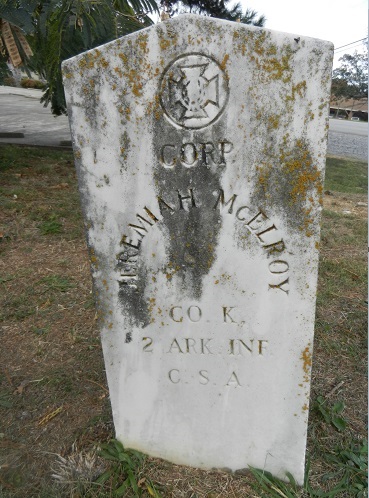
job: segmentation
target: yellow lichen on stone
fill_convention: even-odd
[[[296,94],[297,95],[302,98],[303,98],[306,92],[307,85],[305,80],[300,82],[295,85],[292,85],[291,94],[286,96],[286,100],[287,102],[291,101],[294,102],[296,98]]]
[[[150,53],[149,52],[148,43],[148,35],[146,34],[140,34],[138,38],[138,45],[143,53],[146,54]]]
[[[155,95],[153,107],[153,112],[156,120],[158,120],[162,118],[163,114],[162,108],[160,104],[160,99],[158,95]]]
[[[153,312],[156,302],[156,298],[152,297],[154,298],[149,298],[149,301],[148,310],[150,314]]]
[[[307,194],[320,178],[320,173],[315,166],[309,171],[303,168],[303,163],[296,161],[291,161],[286,163],[285,168],[288,172],[294,174],[294,177],[292,181],[291,197],[292,203],[299,199],[306,199]]]
[[[261,31],[259,35],[255,40],[253,50],[260,56],[264,55],[265,51],[265,48],[264,43],[266,39],[267,32],[265,31]]]
[[[118,75],[121,79],[123,76],[122,70],[118,67],[115,67],[114,70]]]
[[[284,174],[288,179],[291,187],[290,194],[291,202],[294,203],[298,201],[305,203],[311,196],[311,192],[321,187],[322,180],[321,173],[312,162],[311,156],[309,151],[301,140],[297,140],[295,150],[287,153],[283,150],[280,151],[280,156],[279,158],[282,165],[282,170]]]
[[[259,186],[264,192],[265,194],[268,190],[268,187],[269,181],[273,168],[272,164],[263,162],[265,163],[261,163],[261,165],[256,167],[256,170],[258,174],[258,180]]]
[[[165,39],[161,39],[159,45],[160,43],[160,48],[163,50],[165,50],[170,47],[171,44],[169,40]]]
[[[105,69],[109,67],[109,65],[108,61],[104,58],[102,57],[100,61],[101,66]]]
[[[273,80],[281,80],[285,83],[289,82],[291,78],[290,69],[289,63],[291,55],[283,55],[281,59],[274,57],[270,59],[266,59],[262,64],[262,68],[265,72],[269,73],[269,77]]]
[[[273,115],[268,117],[268,129],[276,129],[279,127],[280,121],[280,116],[278,115]]]
[[[312,355],[310,349],[310,342],[305,349],[302,352],[300,359],[301,359],[303,363],[302,368],[303,366],[304,378],[304,382],[309,382],[309,376],[312,364]]]
[[[323,177],[319,167],[314,162],[308,143],[301,139],[291,142],[289,134],[285,133],[278,141],[272,140],[265,143],[259,161],[255,167],[255,191],[253,202],[263,203],[267,206],[278,206],[288,209],[288,222],[293,224],[295,228],[305,232],[306,237],[310,237],[315,234],[315,220],[314,209],[321,201],[323,188],[322,183]],[[280,130],[286,120],[283,115],[265,115],[264,111],[260,111],[264,125],[264,132],[269,136],[273,136],[276,129]]]
[[[94,66],[95,68],[95,61],[92,55],[88,53],[78,62],[79,67],[83,70],[86,69],[92,69]]]
[[[254,38],[254,33],[241,33],[237,31],[233,33],[233,49],[235,53],[241,53],[243,57],[247,54],[247,49],[249,46],[251,51],[252,49],[252,43],[250,43]]]
[[[128,57],[125,55],[127,54],[121,53],[118,54],[119,57],[122,61],[125,66],[128,62]]]
[[[226,53],[221,63],[220,64],[220,68],[224,71],[226,69],[226,65],[228,61],[229,57],[228,53],[227,55]]]

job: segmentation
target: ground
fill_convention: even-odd
[[[0,497],[114,496],[112,478],[101,486],[89,484],[109,467],[109,462],[94,453],[94,447],[114,437],[113,427],[93,299],[92,288],[72,156],[70,152],[3,146],[0,150],[1,187],[0,232],[0,319],[1,323],[0,378]],[[326,496],[359,496],[360,472],[349,473],[342,452],[351,452],[353,461],[363,453],[366,425],[367,390],[366,383],[366,240],[367,226],[366,167],[364,163],[330,158],[328,164],[325,190],[310,417],[307,454],[310,460],[310,486],[316,490],[332,490],[341,484],[341,493]],[[145,496],[150,496],[149,483],[153,484],[162,497],[191,498],[284,496],[262,491],[251,476],[235,476],[221,472],[208,472],[177,466],[155,459],[147,459],[137,472],[137,482]],[[289,496],[315,496],[301,490]],[[129,489],[124,496],[136,496]]]

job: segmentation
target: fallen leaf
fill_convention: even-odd
[[[38,425],[38,426],[45,425],[51,420],[58,415],[62,411],[63,407],[63,405],[53,411],[45,415],[39,420]]]
[[[14,394],[23,394],[23,392],[26,386],[28,386],[28,384],[41,382],[43,379],[42,377],[41,379],[31,380],[23,380],[19,386],[17,387],[13,393]]]
[[[25,388],[30,382],[29,380],[23,380],[19,386],[16,389],[13,394],[23,394],[23,392]]]
[[[38,310],[42,310],[46,308],[51,304],[49,299],[47,299],[47,301],[39,306],[38,309]]]

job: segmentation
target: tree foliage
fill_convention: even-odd
[[[148,13],[158,10],[156,0],[4,0],[0,0],[0,18],[21,29],[26,34],[33,51],[34,56],[28,56],[23,53],[23,62],[26,68],[36,72],[46,81],[44,93],[42,99],[45,105],[51,104],[52,111],[55,115],[66,114],[66,107],[61,72],[61,61],[127,34],[143,28],[152,24],[152,20],[148,17]],[[15,35],[15,40],[20,47],[19,41]]]
[[[0,41],[4,38],[5,28],[11,31],[12,42],[16,45],[16,51],[26,71],[35,71],[45,82],[44,94],[41,100],[46,107],[50,103],[53,114],[58,115],[67,113],[61,73],[61,61],[127,34],[151,25],[153,22],[147,14],[158,11],[158,2],[154,0],[0,0]],[[231,8],[226,7],[230,0],[161,0],[167,12],[191,12],[259,26],[263,26],[265,20],[264,16],[257,17],[257,12],[248,9],[244,14],[239,3]],[[32,50],[27,50],[28,42]]]
[[[264,26],[266,20],[264,15],[257,16],[258,14],[255,10],[247,9],[244,13],[240,3],[235,4],[233,7],[229,7],[230,0],[161,0],[161,7],[171,15],[182,13],[191,13],[209,16],[232,21],[238,21],[245,24],[250,24],[261,27]]]
[[[367,53],[363,54],[356,52],[353,55],[347,54],[340,58],[341,65],[333,71],[332,84],[332,94],[338,99],[342,98],[358,100],[368,97],[368,58]]]

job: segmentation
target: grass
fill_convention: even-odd
[[[366,194],[366,165],[358,161],[328,158],[324,202],[310,413],[308,432],[306,483],[299,488],[290,475],[285,483],[255,468],[246,476],[182,467],[127,451],[114,439],[113,427],[99,339],[75,175],[71,153],[44,149],[7,146],[0,148],[0,252],[2,260],[0,279],[0,316],[2,335],[0,354],[0,498],[35,497],[39,498],[136,496],[169,498],[300,497],[331,496],[364,498],[367,494],[366,470],[367,466],[367,387],[367,304],[366,289],[367,275],[366,252],[367,233]]]
[[[80,238],[83,233],[81,213],[79,207],[79,198],[76,186],[76,176],[71,152],[32,148],[2,146],[0,152],[0,173],[3,180],[0,187],[0,209],[8,212],[8,222],[2,234],[3,239],[12,240],[22,232],[22,237],[31,238],[36,234],[41,236],[54,235],[63,235],[64,239],[73,240]],[[70,208],[75,205],[75,209]]]
[[[43,278],[38,282],[45,287],[44,293],[48,292],[53,291],[65,292],[72,287],[72,285],[68,278],[62,276],[56,275],[50,275]]]
[[[0,286],[4,293],[3,310],[0,314],[2,320],[12,318],[16,320],[22,320],[28,316],[38,313],[42,313],[50,306],[58,300],[59,306],[63,301],[59,294],[66,292],[75,285],[66,277],[55,274],[45,276],[37,280],[31,280],[29,275],[23,278],[24,282],[22,286],[22,291],[14,290],[14,292],[6,292],[7,287],[6,283],[15,280],[19,283],[23,277],[14,275],[6,277]]]
[[[108,469],[95,480],[96,484],[104,484],[111,479],[110,489],[114,496],[123,496],[125,492],[131,489],[137,497],[143,496],[146,490],[149,495],[159,498],[160,496],[151,480],[147,479],[138,480],[137,476],[144,461],[145,456],[139,452],[131,450],[126,451],[122,444],[115,440],[111,440],[109,443],[101,445],[100,456],[113,464]]]
[[[332,157],[328,157],[326,166],[325,189],[340,192],[365,194],[368,190],[368,184],[367,163],[357,160]]]
[[[62,232],[62,224],[57,215],[53,214],[48,217],[48,219],[39,224],[39,228],[42,235],[54,234],[58,234]]]

